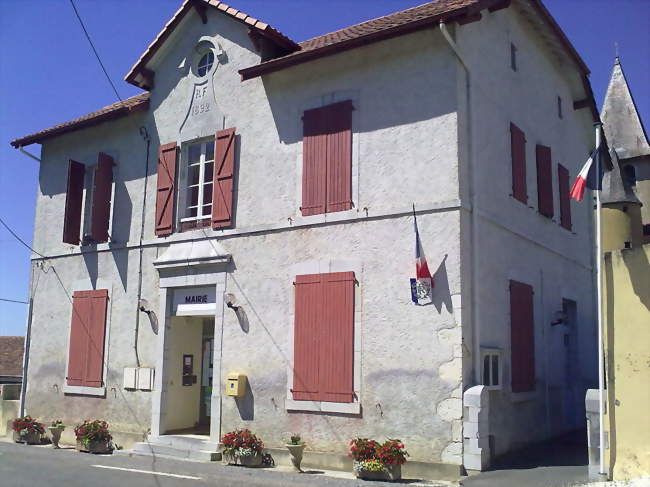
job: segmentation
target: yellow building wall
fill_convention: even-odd
[[[630,249],[613,251],[604,255],[604,283],[603,287],[607,391],[607,404],[606,429],[609,435],[609,470],[614,480],[619,480],[650,476],[650,243]]]
[[[166,399],[167,403],[166,432],[177,430],[192,428],[199,422],[200,394],[202,347],[202,318],[196,317],[173,317],[169,335],[169,362],[170,372],[165,384],[167,391]],[[193,372],[197,377],[197,382],[190,386],[182,386],[183,357],[186,353],[194,356]]]

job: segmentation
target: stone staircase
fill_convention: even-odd
[[[221,460],[221,454],[218,450],[219,444],[208,440],[207,437],[200,437],[197,435],[164,435],[156,437],[149,437],[148,441],[136,443],[131,450],[123,451],[122,454],[131,455],[137,455],[156,456],[187,460],[208,462]]]

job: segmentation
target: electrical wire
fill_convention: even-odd
[[[29,304],[29,302],[22,301],[10,299],[4,298],[0,298],[0,301],[7,302],[23,304]]]
[[[93,43],[85,26],[75,5],[73,0],[70,0],[70,3],[90,45],[108,81],[116,95],[119,100],[123,101],[118,92],[107,71]]]
[[[36,251],[23,240],[6,224],[2,218],[0,218],[0,222],[10,233],[13,236],[21,243],[27,248],[33,252],[41,257],[45,258],[46,257],[42,254]]]

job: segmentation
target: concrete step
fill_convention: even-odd
[[[206,462],[217,461],[221,459],[221,453],[214,450],[203,450],[195,448],[186,448],[150,442],[141,442],[135,444],[131,451],[126,451],[122,454],[130,454],[150,456],[156,456],[179,459],[186,460],[201,461]]]
[[[169,446],[176,448],[192,450],[204,450],[217,451],[219,448],[219,442],[210,442],[207,436],[205,438],[186,435],[163,435],[159,436],[148,436],[148,443],[152,443]]]

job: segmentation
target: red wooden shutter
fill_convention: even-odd
[[[538,211],[545,217],[552,218],[554,213],[553,202],[551,152],[551,148],[537,144],[536,149],[537,175],[538,195]]]
[[[104,342],[105,338],[106,315],[108,298],[108,290],[87,291],[91,302],[90,319],[90,323],[86,369],[85,385],[89,387],[101,387],[103,383]]]
[[[175,198],[176,171],[177,147],[176,142],[168,143],[159,147],[157,178],[156,219],[155,233],[159,236],[170,235],[173,231],[174,206]]]
[[[511,280],[510,285],[511,336],[511,364],[512,392],[522,392],[534,390],[535,386],[534,326],[533,293],[532,286]]]
[[[294,284],[295,290],[294,346],[293,395],[294,400],[319,400],[319,330],[324,311],[322,307],[322,276],[318,274],[297,276]]]
[[[301,208],[302,215],[306,216],[325,213],[326,201],[327,142],[327,111],[325,107],[305,111],[303,117],[303,163],[302,186],[302,204]]]
[[[107,242],[109,238],[109,231],[113,176],[113,158],[106,154],[100,152],[98,156],[98,163],[95,171],[93,195],[92,199],[91,238],[97,242]]]
[[[76,291],[73,296],[73,309],[71,323],[67,384],[74,386],[99,387],[103,386],[103,373],[104,347],[108,290]]]
[[[523,203],[527,204],[526,164],[525,147],[526,140],[524,133],[514,124],[510,123],[511,141],[511,154],[512,176],[512,187],[513,197]]]
[[[71,324],[68,355],[68,361],[67,384],[73,386],[84,386],[85,372],[87,358],[88,341],[87,322],[89,322],[91,301],[83,291],[76,291],[73,296],[73,300]]]
[[[352,162],[352,102],[348,100],[327,107],[329,128],[327,138],[327,155],[326,212],[334,212],[352,209],[352,189],[351,184]]]
[[[295,308],[293,398],[297,400],[307,400],[346,403],[353,402],[354,286],[355,280],[353,272],[338,272],[340,273],[318,274],[297,276],[295,284]]]
[[[232,217],[233,199],[233,183],[236,141],[235,136],[235,127],[217,132],[215,142],[215,149],[213,173],[212,221],[212,228],[217,229],[227,227],[232,225],[233,221]]]
[[[85,165],[71,160],[69,162],[66,195],[65,209],[63,231],[63,242],[75,245],[80,244],[81,218],[83,194],[85,171]]]
[[[561,226],[568,230],[572,229],[571,214],[570,183],[570,178],[569,171],[562,165],[558,164],[558,180],[560,208],[560,220]]]
[[[353,272],[337,272],[323,275],[323,295],[324,299],[323,312],[324,319],[321,324],[320,331],[320,363],[319,368],[320,400],[330,402],[349,403],[353,401],[354,316],[354,288],[355,278]]]

